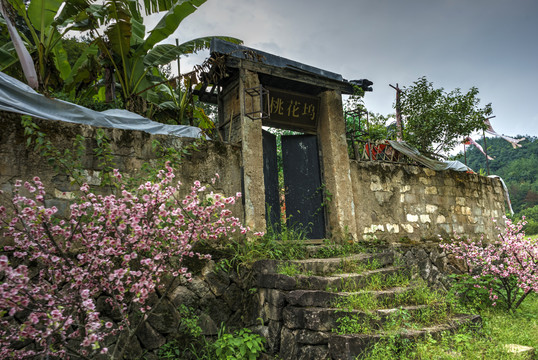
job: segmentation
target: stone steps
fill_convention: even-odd
[[[390,334],[398,334],[403,338],[415,339],[431,334],[435,336],[444,331],[453,330],[464,324],[479,322],[481,317],[451,314],[442,300],[427,300],[405,294],[415,289],[424,290],[414,279],[414,274],[410,268],[394,265],[395,254],[385,252],[374,254],[358,254],[340,258],[299,260],[295,261],[263,261],[255,264],[262,321],[267,324],[267,347],[270,352],[284,359],[316,360],[321,359],[354,359],[378,341]],[[357,269],[356,273],[338,273],[349,269]],[[348,309],[351,305],[364,310]],[[296,275],[285,275],[279,271]]]
[[[376,334],[364,334],[336,335],[330,336],[328,340],[328,350],[329,358],[335,360],[352,360],[367,353],[368,349],[388,335],[393,335],[380,332]],[[480,326],[482,318],[478,315],[457,314],[446,321],[444,323],[419,329],[407,329],[397,332],[402,339],[415,340],[425,338],[428,334],[437,339],[441,334],[446,331],[453,332],[463,326],[469,325],[476,326]]]
[[[367,253],[355,254],[345,257],[341,257],[318,259],[292,260],[280,261],[282,260],[261,260],[256,262],[253,266],[253,270],[259,274],[264,274],[277,273],[279,265],[292,264],[296,266],[300,273],[311,273],[317,275],[328,275],[336,273],[343,264],[343,262],[361,264],[365,265],[370,263],[377,262],[382,267],[392,264],[394,261],[394,252],[382,252],[380,253]]]
[[[384,302],[389,301],[395,297],[395,295],[404,293],[410,290],[413,287],[395,287],[386,290],[370,291],[344,292],[337,292],[318,290],[293,290],[288,292],[286,298],[289,305],[307,307],[330,307],[334,305],[334,303],[350,297],[368,293],[379,301]]]
[[[391,316],[399,311],[403,311],[411,317],[415,316],[423,310],[432,308],[432,306],[424,305],[413,305],[411,306],[403,306],[398,308],[378,309],[371,311],[348,310],[337,308],[311,308],[288,306],[283,310],[283,325],[290,329],[306,329],[316,331],[331,331],[338,327],[338,319],[346,316],[355,318],[360,321],[367,327],[373,329],[381,329],[391,318]]]
[[[409,274],[408,269],[404,267],[390,266],[379,269],[365,271],[361,273],[347,273],[324,276],[314,275],[310,276],[300,274],[293,276],[275,273],[259,274],[257,280],[257,286],[261,288],[277,289],[288,291],[302,289],[318,290],[339,292],[340,291],[349,291],[360,290],[374,277],[378,276],[381,283],[390,275],[401,274]]]

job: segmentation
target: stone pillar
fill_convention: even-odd
[[[331,195],[329,206],[328,220],[331,233],[333,238],[338,240],[349,235],[357,241],[357,230],[355,212],[355,208],[351,178],[350,161],[347,149],[341,92],[332,90],[321,93],[320,113],[318,131],[321,146],[323,173],[323,182]]]
[[[245,114],[260,110],[259,97],[251,97],[243,90],[259,86],[259,81],[257,73],[240,68],[239,94],[241,107],[241,137],[243,174],[245,205],[245,223],[252,229],[258,231],[264,231],[266,226],[265,217],[265,192],[263,168],[262,127],[262,119],[253,120]]]

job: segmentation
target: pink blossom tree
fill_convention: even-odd
[[[475,280],[492,278],[489,286],[484,288],[489,291],[489,296],[495,306],[497,299],[503,300],[508,310],[516,310],[526,297],[533,292],[538,292],[538,243],[526,237],[522,228],[526,222],[520,222],[513,224],[511,220],[505,218],[506,224],[505,229],[499,229],[500,233],[497,240],[490,243],[485,243],[481,241],[474,242],[470,240],[451,243],[445,243],[440,245],[446,252],[455,254],[455,258],[464,260]]]
[[[114,174],[121,194],[104,196],[91,193],[87,185],[82,186],[80,201],[71,205],[69,219],[61,220],[54,216],[58,209],[45,206],[45,189],[39,177],[23,184],[19,180],[15,185],[13,198],[4,206],[0,206],[0,217],[5,242],[9,243],[0,257],[0,359],[18,359],[43,356],[65,358],[72,356],[88,359],[99,357],[113,359],[122,359],[131,340],[159,303],[177,284],[180,277],[191,278],[188,270],[182,266],[182,258],[196,256],[207,259],[211,256],[193,253],[193,245],[200,241],[215,239],[246,231],[228,208],[240,194],[228,198],[212,193],[207,197],[207,188],[197,181],[191,188],[190,194],[182,199],[177,198],[180,184],[174,185],[172,170],[168,165],[166,171],[160,171],[157,183],[146,182],[133,191],[128,191],[122,184],[122,175],[115,169]],[[96,308],[97,297],[106,299],[106,304],[121,316],[114,321],[102,315]],[[158,290],[161,295],[157,303],[148,301],[148,296]],[[104,345],[109,336],[117,340],[109,349]],[[31,196],[20,195],[27,190]]]

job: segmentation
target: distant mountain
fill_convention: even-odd
[[[499,137],[491,138],[486,139],[488,155],[492,156],[495,159],[489,161],[490,174],[499,175],[505,182],[508,188],[514,212],[520,213],[525,209],[531,208],[538,205],[538,138],[526,135],[526,140],[521,142],[522,147],[514,149],[510,143]],[[486,158],[478,149],[472,146],[466,146],[466,150],[467,165],[475,171],[486,174],[487,170]],[[466,161],[462,152],[455,157],[462,162]],[[475,139],[475,141],[485,148],[483,139]]]

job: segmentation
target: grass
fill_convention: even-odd
[[[527,238],[529,238],[535,241],[538,241],[538,234],[536,234],[532,235],[524,236]]]
[[[377,259],[371,259],[367,262],[355,261],[342,258],[340,262],[339,268],[335,274],[340,273],[360,273],[371,270],[375,270],[383,267],[382,266]]]
[[[347,312],[337,320],[338,326],[334,331],[339,334],[370,333],[381,331],[385,334],[395,334],[403,329],[418,329],[443,322],[453,314],[451,305],[444,294],[429,288],[425,282],[421,281],[403,292],[390,296],[379,296],[371,292],[363,292],[340,298],[333,302],[333,306]],[[376,309],[397,309],[384,317],[383,322]],[[406,310],[403,305],[426,305],[425,307]],[[350,314],[354,309],[363,312],[358,314]]]
[[[410,285],[410,275],[402,272],[396,272],[398,273],[387,274],[389,275],[381,274],[377,273],[372,275],[367,278],[364,290],[381,290],[394,287],[402,287]]]
[[[332,306],[336,308],[352,310],[367,311],[378,309],[398,307],[404,305],[431,305],[445,303],[445,296],[438,291],[430,289],[424,281],[418,281],[405,291],[397,293],[392,296],[378,296],[374,293],[366,291],[350,295],[346,297],[339,298],[333,302]]]
[[[505,360],[518,358],[513,354],[507,353],[504,347],[507,344],[516,344],[533,347],[538,351],[538,294],[532,294],[521,306],[516,312],[510,313],[501,309],[489,308],[480,312],[483,319],[483,329],[463,329],[453,334],[445,333],[439,338],[429,337],[414,344],[395,335],[391,336],[375,345],[370,353],[359,358],[372,360],[383,359],[421,360],[430,359],[444,360],[453,359],[472,359]],[[431,315],[434,319],[436,314]]]

